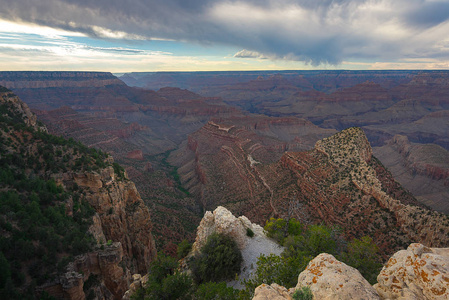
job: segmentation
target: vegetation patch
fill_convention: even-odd
[[[310,288],[311,287],[305,286],[295,291],[293,295],[293,299],[296,300],[313,300],[313,294]]]
[[[231,238],[224,235],[215,233],[209,236],[205,245],[201,248],[199,253],[194,256],[188,263],[193,275],[194,280],[198,283],[210,281],[218,282],[219,281],[233,279],[240,273],[241,265],[243,261],[242,255],[235,242]]]

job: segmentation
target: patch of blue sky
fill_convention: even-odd
[[[133,49],[148,52],[159,52],[169,54],[187,56],[218,56],[222,57],[232,55],[240,49],[234,47],[222,46],[213,45],[215,46],[202,45],[184,42],[183,41],[161,40],[157,39],[144,41],[140,40],[127,40],[105,39],[98,39],[85,36],[81,36],[77,37],[69,37],[71,41],[88,46],[102,48],[114,48]]]

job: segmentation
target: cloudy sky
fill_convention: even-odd
[[[0,0],[0,70],[86,70],[109,71],[117,73],[132,71],[165,71],[299,69],[449,69],[449,0],[201,0]]]

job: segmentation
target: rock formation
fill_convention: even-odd
[[[37,276],[38,291],[46,291],[51,295],[68,299],[84,299],[86,295],[83,288],[86,281],[92,280],[88,289],[99,298],[120,299],[128,288],[131,272],[146,272],[150,263],[156,256],[155,243],[151,233],[152,226],[149,211],[143,202],[133,182],[129,180],[125,171],[108,155],[75,142],[47,134],[36,122],[36,118],[19,98],[0,86],[0,101],[2,112],[0,123],[0,138],[3,142],[0,151],[0,161],[3,171],[1,185],[3,198],[5,189],[10,193],[20,195],[14,202],[27,208],[33,198],[33,214],[22,213],[19,225],[14,207],[2,206],[1,221],[16,224],[13,233],[11,228],[6,231],[2,230],[2,239],[8,247],[2,247],[2,257],[13,262],[26,272],[22,283],[24,291]],[[28,255],[14,256],[15,247],[10,247],[19,240],[17,232],[28,238]],[[30,235],[29,224],[23,224],[24,220],[32,220],[37,222],[34,233]],[[44,274],[36,274],[36,268],[41,268]],[[62,260],[69,264],[65,272]],[[73,258],[68,255],[76,255],[83,254]]]
[[[93,294],[98,298],[120,299],[129,286],[130,278],[130,273],[129,269],[124,269],[119,265],[122,261],[124,255],[121,243],[117,242],[109,245],[104,245],[102,250],[98,247],[97,251],[78,256],[68,266],[66,272],[61,275],[53,282],[49,282],[37,288],[38,293],[44,291],[54,297],[64,299],[85,299],[86,295],[85,293],[84,284],[92,276],[100,279],[101,284],[92,288]]]
[[[387,300],[394,299],[406,300],[407,299],[423,300],[449,299],[449,248],[429,248],[419,244],[411,244],[407,250],[400,250],[391,257],[378,276],[378,283],[372,287],[361,275],[357,270],[337,260],[330,254],[322,253],[310,261],[306,269],[299,274],[297,286],[288,290],[284,287],[275,284],[269,285],[263,284],[256,288],[253,300],[278,299],[291,299],[294,291],[303,287],[309,287],[313,294],[315,299],[383,299]]]
[[[108,85],[126,85],[110,73],[106,72],[34,72],[26,71],[16,72],[4,71],[0,73],[0,85],[7,87],[10,89],[51,88],[74,87],[82,87],[87,88],[100,87],[104,87]]]
[[[245,215],[254,222],[262,223],[269,218],[273,208],[270,204],[273,190],[265,183],[269,180],[270,174],[264,172],[266,164],[275,163],[286,150],[295,151],[309,149],[320,138],[328,136],[335,131],[321,129],[310,122],[296,118],[272,118],[263,116],[253,117],[240,117],[236,116],[228,118],[214,118],[199,130],[189,136],[187,143],[171,154],[169,161],[178,167],[182,183],[191,193],[197,197],[205,210],[212,210],[219,205],[224,205],[237,215]]]
[[[299,274],[298,281],[296,289],[306,286],[310,287],[315,299],[326,299],[330,300],[337,299],[341,300],[346,299],[380,299],[376,291],[362,276],[359,271],[337,260],[331,254],[322,253],[310,261],[306,269]]]
[[[112,167],[108,167],[98,174],[84,173],[64,174],[62,180],[63,185],[75,181],[79,187],[86,189],[86,198],[96,211],[100,218],[100,226],[106,240],[110,240],[121,243],[124,253],[124,259],[127,265],[133,273],[141,272],[145,273],[148,268],[149,264],[156,256],[155,242],[151,233],[152,228],[150,215],[148,209],[143,202],[133,182],[128,179],[125,172],[125,178],[121,179],[117,178]]]
[[[9,110],[13,111],[20,119],[24,121],[26,125],[38,130],[38,129],[46,131],[46,128],[43,126],[37,126],[37,119],[36,115],[32,113],[27,104],[23,102],[14,94],[9,90],[1,86],[0,87],[0,103],[7,106]]]
[[[206,243],[208,236],[214,233],[220,233],[230,237],[237,245],[242,252],[243,261],[242,266],[242,271],[239,276],[239,280],[234,280],[228,284],[236,288],[242,288],[241,280],[252,278],[255,267],[257,263],[257,258],[262,254],[267,255],[271,254],[280,255],[284,249],[270,239],[266,237],[262,227],[256,224],[251,223],[245,216],[235,217],[230,211],[223,207],[219,206],[213,212],[207,211],[198,227],[196,239],[192,247],[192,254],[200,251],[201,247]],[[251,238],[248,234],[248,230],[252,231],[254,235]]]
[[[175,152],[170,158],[178,164],[182,180],[194,195],[198,195],[206,209],[218,205],[226,205],[233,213],[246,215],[251,220],[262,224],[271,217],[294,217],[305,223],[324,222],[329,225],[340,225],[349,239],[368,235],[372,237],[385,256],[413,242],[422,242],[431,246],[446,247],[449,242],[449,217],[426,209],[408,192],[401,187],[373,155],[371,147],[363,131],[358,128],[351,128],[316,142],[315,147],[311,151],[297,152],[286,151],[278,161],[273,161],[273,152],[269,152],[261,137],[254,134],[252,129],[244,128],[237,122],[229,123],[224,120],[214,120],[190,137],[183,152]]]
[[[297,179],[297,188],[300,192],[298,197],[304,199],[308,206],[313,207],[309,212],[320,220],[342,226],[355,235],[367,234],[373,237],[377,244],[383,249],[390,251],[395,248],[413,241],[421,241],[429,245],[444,247],[448,245],[449,239],[449,218],[445,215],[419,207],[419,202],[397,185],[392,185],[386,180],[384,168],[380,164],[372,155],[372,150],[362,130],[355,128],[351,128],[316,143],[315,149],[307,153],[286,153],[281,160],[284,168],[289,168]],[[386,237],[384,228],[390,228]],[[273,182],[268,181],[269,185],[274,186]],[[278,167],[275,172],[281,172]]]
[[[402,250],[394,254],[385,265],[377,278],[378,282],[375,286],[379,294],[385,299],[449,299],[449,248],[429,248],[420,244],[411,244],[406,250]]]
[[[240,250],[244,249],[251,239],[247,234],[247,229],[251,229],[257,237],[265,236],[262,227],[256,224],[251,223],[244,215],[237,218],[228,210],[220,205],[213,212],[207,211],[204,216],[197,230],[197,236],[192,248],[193,252],[199,251],[206,242],[208,237],[213,233],[219,233],[231,237],[237,244]]]
[[[251,238],[246,235],[246,230],[251,229],[257,237],[264,235],[263,228],[250,222],[247,217],[243,216],[236,218],[230,211],[220,205],[213,212],[207,211],[206,212],[198,227],[195,242],[192,247],[193,252],[199,251],[204,244],[206,244],[207,238],[213,233],[220,233],[230,237],[236,242],[240,250],[243,249]]]
[[[383,146],[374,148],[374,153],[391,172],[396,180],[413,193],[419,201],[435,210],[446,213],[449,213],[449,188],[449,152],[440,146],[435,144],[423,144],[411,143],[407,137],[402,135],[396,135]]]
[[[254,294],[253,300],[292,300],[293,289],[288,290],[284,287],[278,285],[278,284],[274,283],[270,285],[264,284],[263,284],[257,287]]]

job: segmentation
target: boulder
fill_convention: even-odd
[[[309,286],[314,296],[314,299],[331,300],[342,299],[380,299],[375,289],[362,276],[359,271],[339,261],[333,255],[322,253],[310,261],[306,269],[299,274],[298,281],[296,289],[300,289],[304,286]]]
[[[254,294],[253,300],[290,300],[294,299],[291,296],[293,291],[290,290],[290,291],[283,287],[275,283],[271,284],[272,285],[263,284],[257,287],[255,291],[255,296]]]
[[[449,299],[449,248],[429,248],[421,244],[413,243],[405,250],[398,251],[391,257],[378,276],[378,282],[375,286],[378,292],[383,298],[388,299]]]

